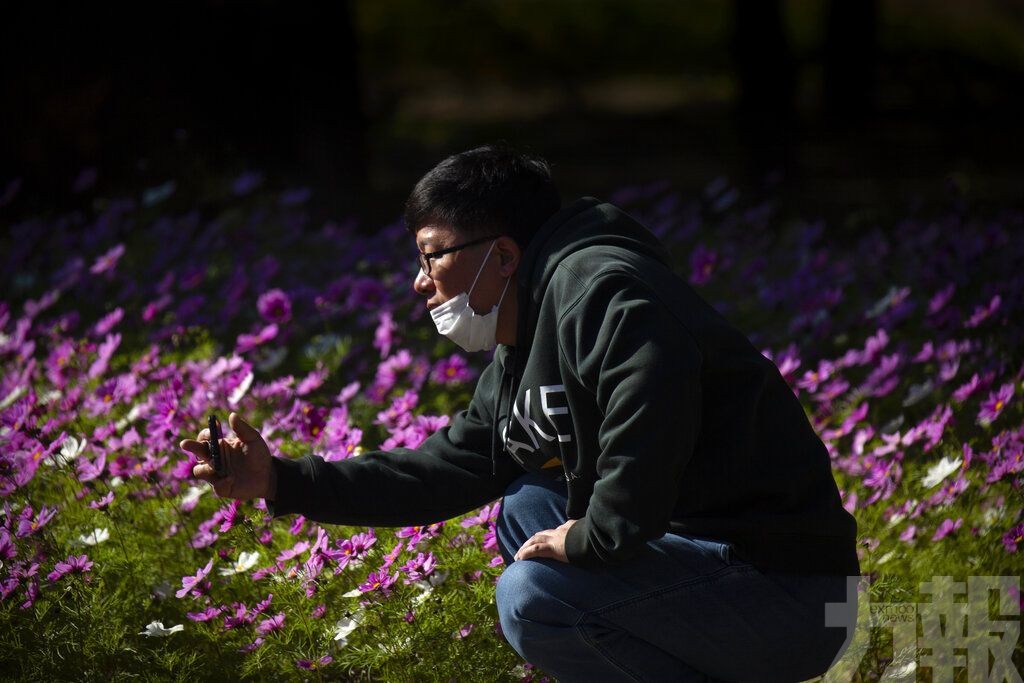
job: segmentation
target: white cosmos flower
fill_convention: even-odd
[[[341,597],[350,598],[359,597],[362,595],[362,591],[357,588],[344,593]]]
[[[109,530],[105,528],[104,529],[96,528],[91,532],[81,536],[77,540],[78,544],[83,545],[94,546],[107,541],[110,537]]]
[[[181,503],[184,505],[190,504],[196,502],[203,495],[207,492],[208,488],[206,487],[199,487],[190,485],[188,491],[182,496]]]
[[[180,624],[167,628],[164,627],[162,622],[157,621],[153,621],[146,626],[144,631],[140,632],[139,635],[145,635],[149,637],[165,637],[184,630],[184,626]]]
[[[344,647],[347,643],[347,638],[355,629],[359,624],[359,614],[343,616],[335,625],[335,634],[334,639],[337,643],[338,648]]]
[[[61,446],[60,452],[45,459],[44,463],[48,465],[64,465],[69,463],[78,457],[84,450],[87,444],[86,439],[79,440],[72,436],[68,436],[64,441]]]
[[[944,456],[939,462],[932,466],[922,480],[922,485],[926,488],[932,488],[940,483],[951,474],[959,469],[963,461],[959,458],[952,460]]]
[[[218,568],[219,575],[228,576],[246,572],[258,563],[260,559],[260,555],[258,551],[248,553],[244,551],[240,553],[239,557],[234,564],[228,567],[222,567]]]
[[[250,371],[243,379],[241,383],[237,386],[228,398],[228,403],[233,406],[237,404],[245,395],[249,389],[254,379],[254,374]]]
[[[0,403],[0,410],[4,409],[10,406],[20,397],[27,392],[27,385],[22,384],[18,386],[7,395]]]

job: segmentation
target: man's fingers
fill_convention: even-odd
[[[228,421],[231,428],[241,441],[247,443],[260,438],[260,433],[253,427],[244,420],[236,412],[230,412]]]
[[[199,479],[210,482],[212,483],[217,477],[217,475],[211,464],[203,462],[193,466],[193,477]]]
[[[179,446],[184,450],[194,454],[202,461],[209,460],[210,456],[208,445],[208,441],[200,441],[189,439],[185,439],[180,442]]]

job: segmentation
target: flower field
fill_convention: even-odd
[[[86,208],[2,223],[0,295],[0,610],[0,672],[18,680],[231,679],[537,681],[545,679],[502,640],[492,599],[501,564],[493,529],[499,502],[442,524],[394,529],[322,526],[298,516],[271,521],[262,502],[227,502],[190,476],[194,461],[177,444],[205,427],[207,415],[237,412],[258,429],[280,458],[315,452],[330,460],[357,457],[365,450],[417,445],[467,404],[486,357],[465,357],[437,333],[412,287],[415,245],[400,223],[359,230],[354,220],[313,225],[307,215],[308,189],[270,189],[256,172],[221,180],[203,198],[181,196],[174,181],[125,197],[94,196],[95,173],[86,171],[69,190]],[[621,189],[608,198],[643,221],[672,248],[681,274],[777,364],[828,447],[844,502],[857,519],[864,588],[873,603],[917,603],[922,583],[937,577],[1013,577],[993,618],[1004,618],[1003,645],[1021,668],[1019,577],[1024,551],[1024,212],[975,208],[953,187],[944,206],[911,208],[885,224],[852,213],[838,236],[821,222],[781,216],[771,202],[749,203],[723,180],[714,180],[699,197],[682,196],[666,184]],[[885,628],[873,629],[851,665],[861,680],[925,675],[926,661],[904,652]],[[19,189],[13,184],[0,193],[0,217]],[[963,663],[950,674],[967,681]]]

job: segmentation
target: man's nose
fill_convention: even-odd
[[[414,279],[413,287],[416,292],[422,296],[430,296],[434,290],[434,286],[433,282],[421,268]]]

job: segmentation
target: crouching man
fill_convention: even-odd
[[[379,526],[423,525],[455,517],[503,496],[496,532],[506,565],[495,594],[504,634],[521,655],[563,681],[801,681],[823,673],[838,656],[856,621],[855,603],[843,623],[826,626],[825,603],[846,603],[846,577],[858,575],[855,520],[842,507],[826,450],[777,368],[673,271],[668,253],[649,231],[615,206],[587,197],[562,206],[546,161],[489,145],[447,158],[419,181],[406,203],[406,221],[419,253],[414,289],[422,295],[438,331],[469,352],[497,350],[480,378],[470,405],[418,448],[368,452],[351,459],[328,462],[313,454],[297,459],[274,458],[259,433],[234,413],[229,420],[237,438],[223,441],[225,471],[217,477],[208,461],[207,431],[180,445],[200,457],[194,476],[211,482],[219,495],[245,499],[263,496],[274,516],[297,513],[319,522]]]

